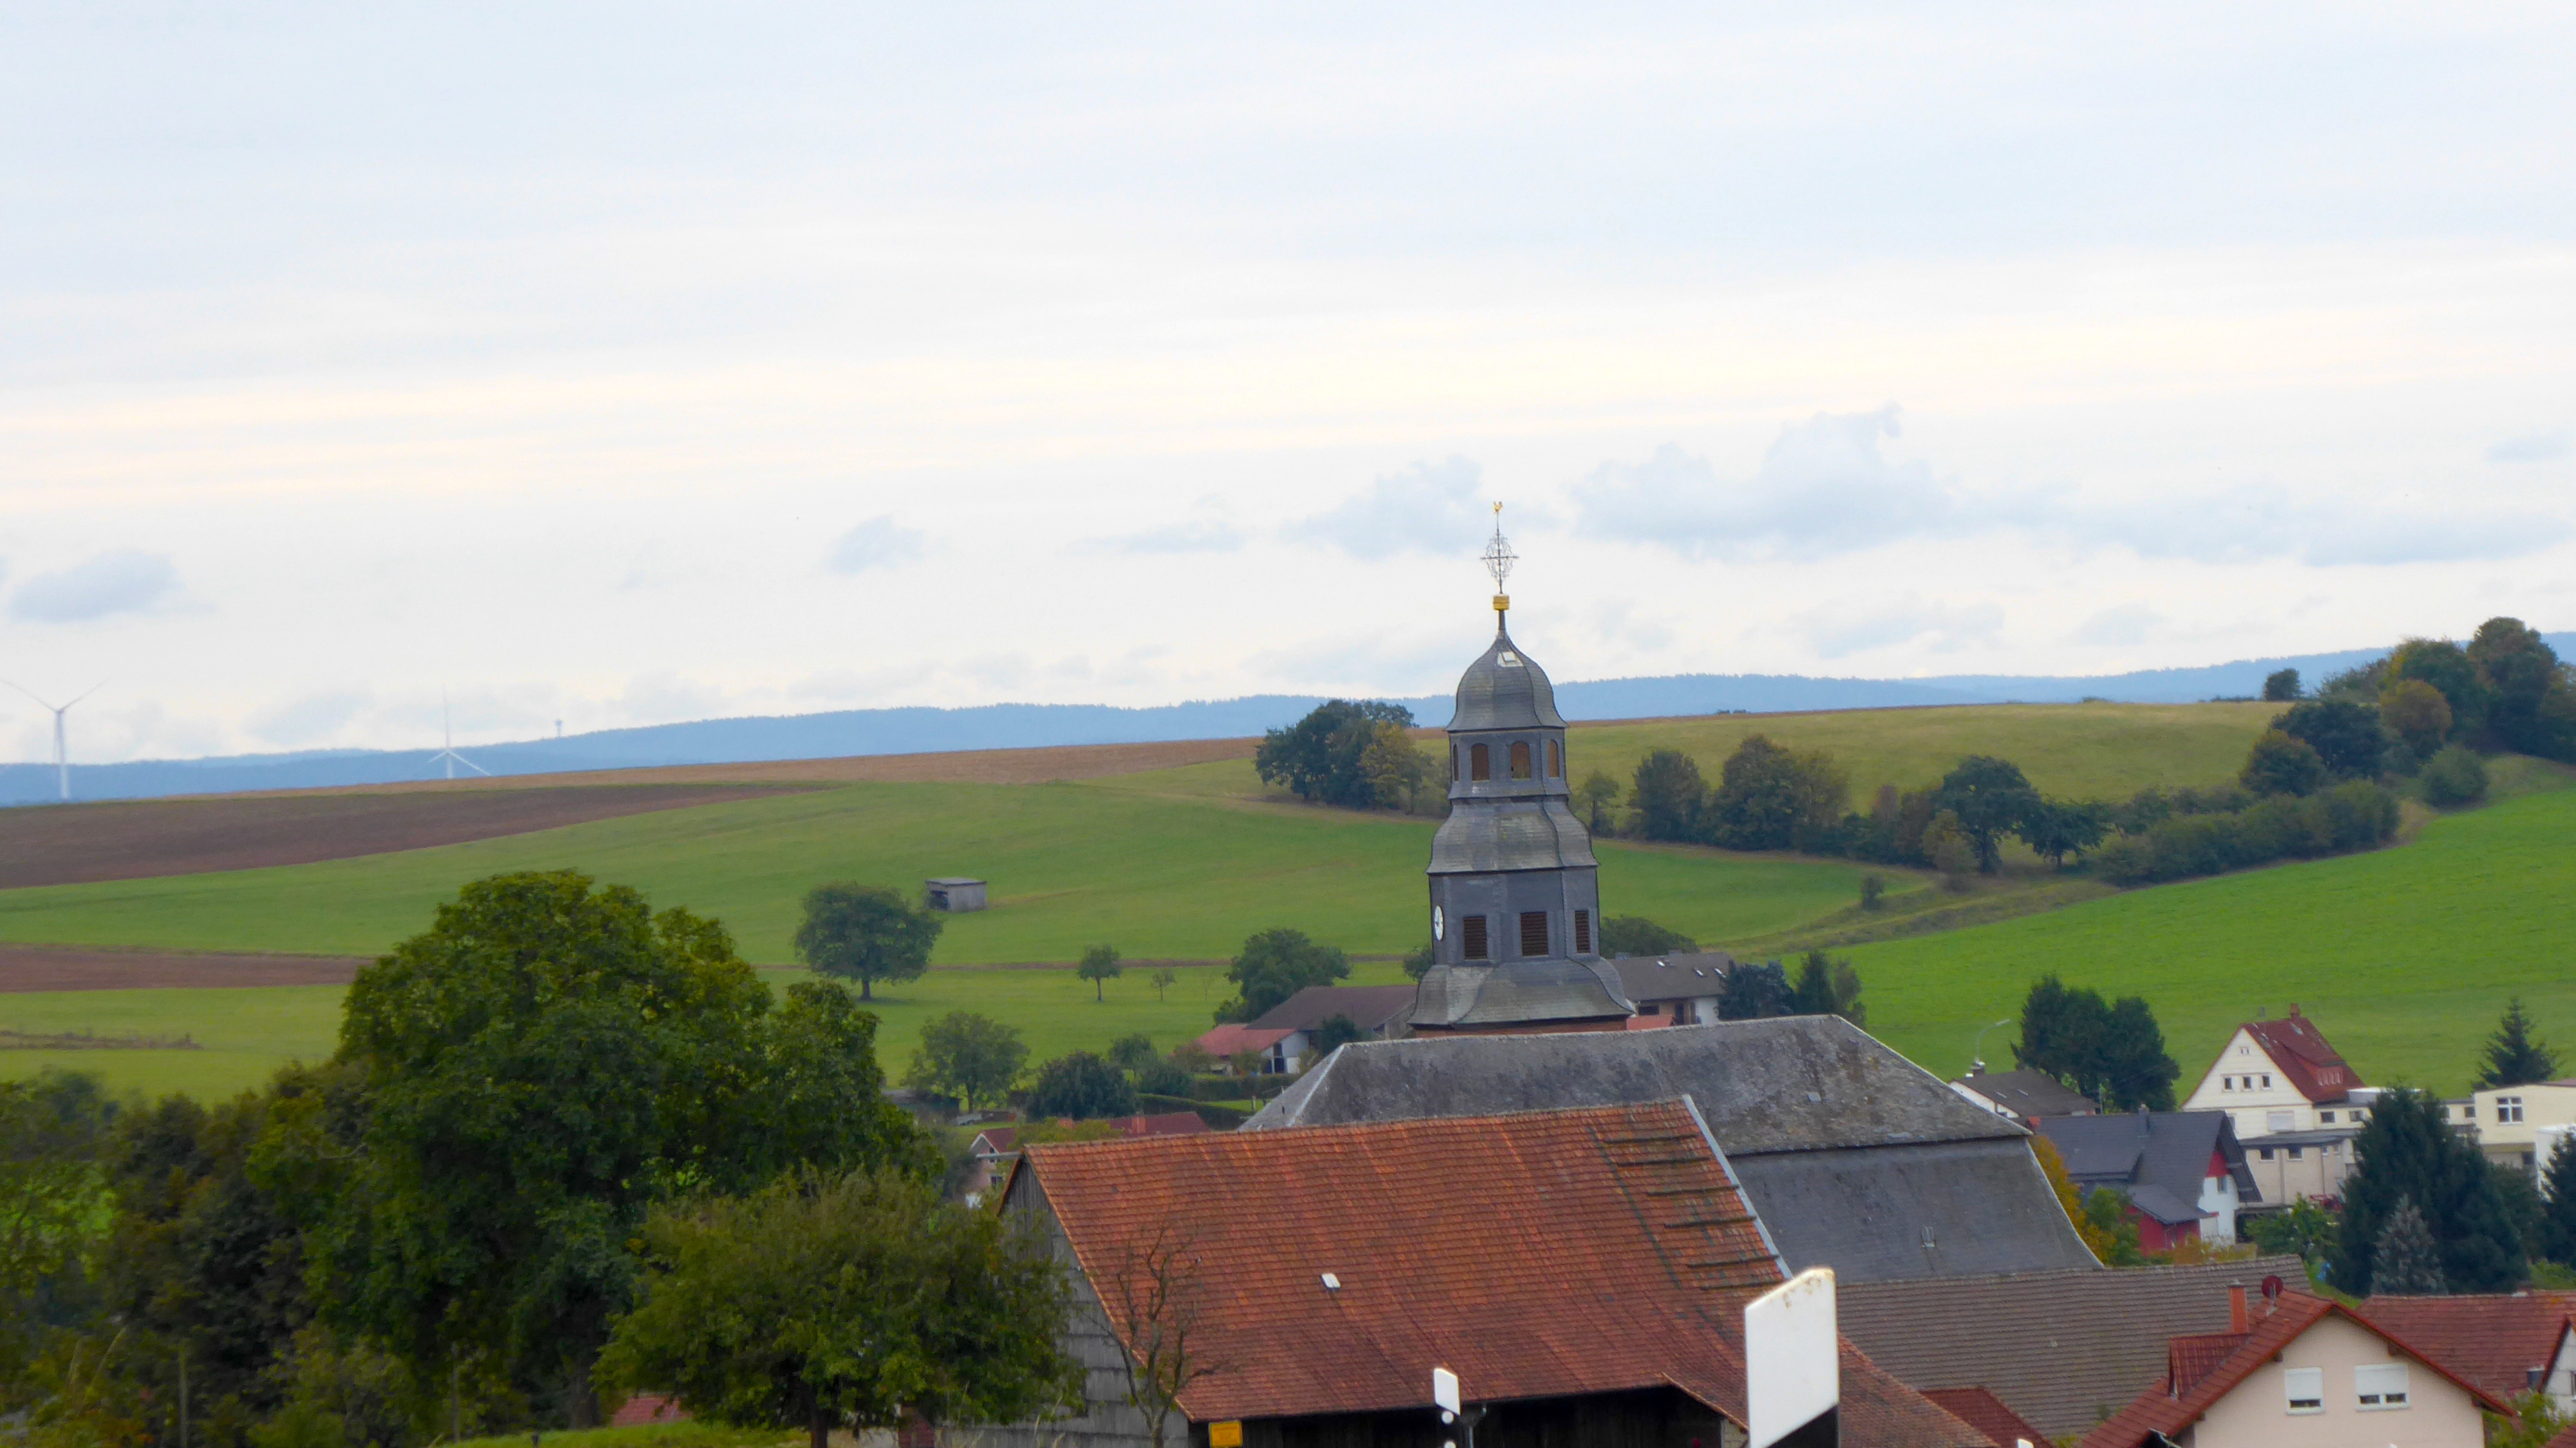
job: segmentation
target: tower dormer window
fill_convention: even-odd
[[[1473,962],[1490,959],[1489,928],[1487,918],[1479,913],[1463,917],[1461,923],[1462,957]]]
[[[1456,783],[1460,777],[1460,764],[1458,747],[1452,743],[1449,749],[1451,769],[1451,782]]]
[[[1530,746],[1526,741],[1515,741],[1510,746],[1510,777],[1514,780],[1529,780],[1532,776],[1532,754]]]
[[[1491,770],[1490,747],[1482,742],[1469,747],[1470,780],[1478,782],[1488,781],[1492,778]]]
[[[1560,779],[1564,777],[1560,742],[1552,739],[1547,742],[1548,777],[1552,779]]]

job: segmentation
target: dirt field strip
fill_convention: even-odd
[[[348,984],[369,960],[365,958],[170,952],[50,946],[0,945],[0,993],[212,987],[245,987]]]

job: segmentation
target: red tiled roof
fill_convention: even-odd
[[[1435,1365],[1456,1371],[1471,1399],[1535,1399],[1672,1386],[1741,1424],[1745,1413],[1741,1310],[1749,1297],[1782,1281],[1782,1267],[1688,1103],[1667,1103],[1030,1148],[1005,1198],[1026,1207],[1039,1190],[1123,1339],[1137,1331],[1120,1317],[1121,1283],[1171,1276],[1144,1264],[1183,1261],[1180,1292],[1202,1360],[1218,1369],[1184,1389],[1181,1406],[1195,1422],[1420,1408]],[[1976,1433],[1844,1346],[1844,1441],[1854,1445],[1982,1445]]]
[[[978,1132],[975,1140],[984,1144],[986,1148],[995,1153],[1006,1153],[1016,1149],[1019,1132],[1016,1126],[996,1126],[984,1128]]]
[[[2198,1380],[2180,1384],[2172,1375],[2141,1392],[2135,1400],[2083,1439],[2081,1448],[2140,1448],[2154,1432],[2171,1437],[2202,1418],[2212,1407],[2304,1333],[2329,1316],[2341,1316],[2379,1336],[2472,1395],[2486,1411],[2510,1412],[2505,1404],[2391,1330],[2336,1302],[2291,1292],[2247,1333],[2176,1339],[2170,1348],[2175,1367],[2200,1367]],[[2185,1344],[2209,1344],[2232,1338],[2235,1345],[2215,1363],[2203,1364],[2195,1359],[2204,1348]]]
[[[1257,1030],[1242,1024],[1231,1023],[1217,1026],[1197,1039],[1195,1045],[1214,1056],[1227,1057],[1247,1050],[1266,1052],[1293,1032],[1285,1029]]]
[[[2167,1383],[2170,1392],[2187,1393],[2217,1368],[2247,1340],[2248,1333],[2217,1333],[2179,1336],[2169,1339]]]
[[[2527,1369],[2548,1367],[2555,1357],[2571,1317],[2576,1315],[2576,1292],[2534,1290],[2525,1293],[2436,1297],[2373,1297],[2360,1306],[2363,1317],[2421,1349],[2496,1398],[2508,1400],[2528,1390]]]
[[[1953,1415],[1985,1434],[1996,1448],[2016,1448],[2016,1443],[2028,1443],[2034,1448],[2049,1448],[2050,1438],[2015,1412],[1991,1391],[1981,1386],[1925,1390],[1923,1395]]]
[[[1121,1134],[1128,1138],[1198,1134],[1210,1129],[1198,1113],[1185,1111],[1127,1118],[1120,1123]]]
[[[2298,1014],[2295,1006],[2285,1019],[2245,1022],[2241,1028],[2251,1034],[2293,1088],[2312,1102],[2337,1101],[2364,1083],[2308,1019]]]

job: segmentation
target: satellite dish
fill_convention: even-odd
[[[2277,1300],[2284,1291],[2284,1281],[2279,1275],[2267,1275],[2260,1284],[2261,1295],[2267,1301]]]

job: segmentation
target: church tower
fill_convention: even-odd
[[[1496,528],[1484,560],[1495,581],[1496,633],[1491,647],[1462,675],[1447,730],[1450,814],[1435,837],[1428,875],[1435,963],[1421,982],[1410,1024],[1414,1031],[1499,1033],[1623,1028],[1635,1007],[1599,956],[1597,867],[1587,831],[1570,807],[1564,725],[1546,674],[1516,646],[1507,631],[1508,596],[1501,590],[1515,559],[1500,529],[1498,503]]]

